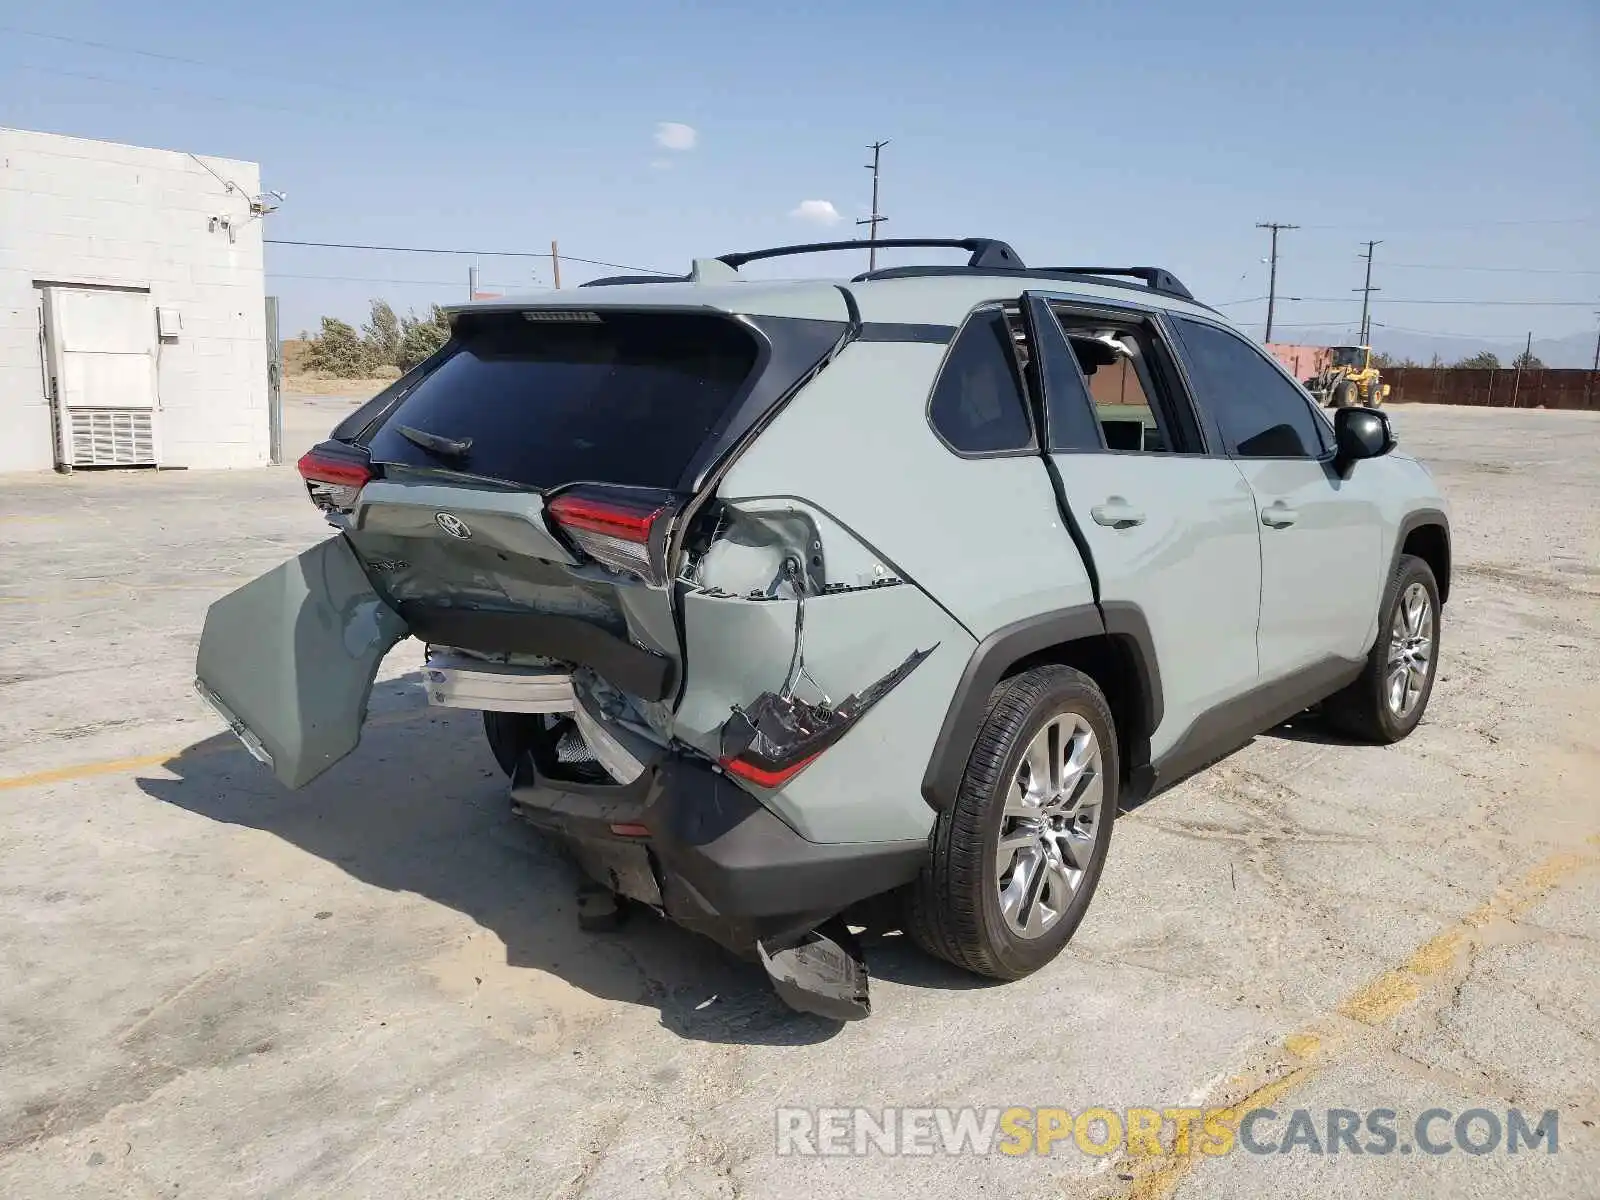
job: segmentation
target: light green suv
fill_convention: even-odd
[[[868,1012],[866,966],[846,915],[873,897],[893,897],[907,932],[929,951],[982,975],[1015,979],[1049,963],[1081,921],[1106,859],[1114,814],[1312,705],[1354,738],[1390,743],[1412,732],[1429,702],[1451,572],[1447,510],[1426,470],[1396,450],[1385,414],[1356,407],[1325,415],[1279,365],[1160,268],[1031,268],[994,240],[895,239],[877,245],[961,247],[967,265],[884,268],[842,282],[741,280],[746,261],[866,245],[829,243],[704,259],[678,281],[625,280],[455,309],[449,344],[347,419],[299,463],[311,498],[337,530],[327,541],[211,606],[197,658],[198,688],[286,787],[301,787],[356,748],[378,663],[405,636],[422,641],[430,702],[481,711],[516,812],[560,840],[602,892],[646,905],[761,962],[791,1006],[845,1019]]]

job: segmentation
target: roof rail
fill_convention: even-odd
[[[1161,267],[1102,267],[1068,266],[1048,269],[1077,275],[1098,276],[1120,276],[1142,280],[1150,289],[1193,301],[1193,295],[1174,274]]]
[[[967,267],[987,269],[1020,269],[1024,267],[1022,260],[1009,245],[996,239],[981,238],[948,239],[942,238],[889,238],[872,240],[861,239],[782,246],[747,252],[724,254],[718,260],[735,270],[750,262],[765,259],[829,251],[895,248],[955,248],[970,251]]]
[[[1122,269],[1045,267],[1035,268],[991,268],[948,266],[902,266],[878,269],[857,275],[850,282],[963,275],[994,275],[1069,281],[1081,284],[1091,284],[1153,291],[1205,307],[1177,278],[1161,268],[1138,268]],[[1151,271],[1155,277],[1152,282],[1141,273]],[[1134,273],[1141,272],[1130,279],[1118,278]]]

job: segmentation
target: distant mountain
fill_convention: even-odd
[[[1509,366],[1524,348],[1524,342],[1413,334],[1379,328],[1373,334],[1373,348],[1400,359],[1409,359],[1428,366],[1436,354],[1445,366],[1485,350],[1495,353],[1502,363]],[[1578,332],[1564,337],[1549,339],[1534,338],[1531,351],[1549,368],[1590,368],[1593,364],[1596,333]],[[1348,344],[1349,332],[1338,328],[1296,330],[1292,341],[1297,344],[1312,345]]]

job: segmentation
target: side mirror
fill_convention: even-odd
[[[1336,452],[1335,457],[1335,468],[1342,474],[1356,461],[1373,458],[1389,453],[1396,444],[1387,414],[1375,409],[1360,407],[1347,407],[1335,410],[1334,419]]]

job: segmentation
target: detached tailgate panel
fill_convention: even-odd
[[[384,655],[409,632],[403,619],[375,593],[344,537],[336,535],[214,603],[207,613],[196,663],[197,683],[222,709],[248,746],[245,730],[260,742],[279,781],[291,789],[304,786],[357,746],[375,676]]]

